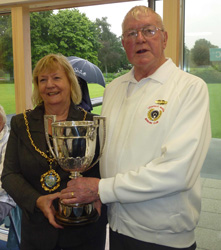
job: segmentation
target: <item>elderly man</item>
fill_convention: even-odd
[[[143,6],[138,6],[130,9],[123,22],[122,27],[123,31],[122,42],[129,61],[133,64],[132,70],[126,74],[114,80],[106,88],[102,110],[102,115],[107,117],[107,135],[105,149],[100,164],[102,179],[80,178],[70,181],[67,188],[62,191],[61,198],[65,203],[80,202],[89,202],[100,199],[101,202],[108,205],[108,216],[110,228],[110,250],[143,250],[196,249],[194,230],[199,219],[201,196],[200,171],[208,150],[211,136],[208,91],[204,81],[179,69],[170,58],[165,58],[164,51],[167,43],[168,35],[165,30],[160,16],[151,9]],[[70,198],[73,191],[75,198]]]

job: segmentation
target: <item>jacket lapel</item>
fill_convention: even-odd
[[[28,126],[30,131],[31,137],[36,147],[33,146],[27,132],[27,128],[25,125],[25,131],[24,142],[36,158],[37,161],[47,169],[49,168],[47,160],[35,149],[38,149],[48,155],[44,129],[44,121],[43,117],[44,111],[43,105],[37,107],[29,113],[27,113]]]

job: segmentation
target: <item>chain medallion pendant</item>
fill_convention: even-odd
[[[56,171],[52,169],[51,169],[42,175],[41,176],[40,183],[41,181],[42,188],[46,191],[51,192],[57,189],[60,185],[60,177]]]

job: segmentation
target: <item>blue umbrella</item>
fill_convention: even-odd
[[[87,60],[74,56],[69,56],[71,57],[67,57],[75,72],[75,74],[83,79],[88,83],[96,83],[104,87],[105,87],[105,81],[103,75],[101,71],[96,65],[92,63]]]

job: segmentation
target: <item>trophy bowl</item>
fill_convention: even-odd
[[[44,116],[45,122],[45,128],[46,140],[50,151],[54,158],[55,158],[62,169],[70,173],[70,178],[72,179],[81,177],[81,173],[93,167],[100,159],[104,146],[105,140],[105,136],[104,136],[99,155],[97,159],[92,163],[94,158],[97,141],[97,129],[102,123],[104,135],[105,135],[105,117],[98,116],[94,116],[92,121],[70,121],[56,122],[56,116],[46,115]],[[65,226],[83,225],[97,221],[99,217],[97,210],[94,207],[94,203],[82,204],[81,203],[65,204],[59,199],[59,210],[55,216],[58,223]],[[51,125],[52,131],[52,146],[49,138],[48,127],[48,120],[52,121]]]

